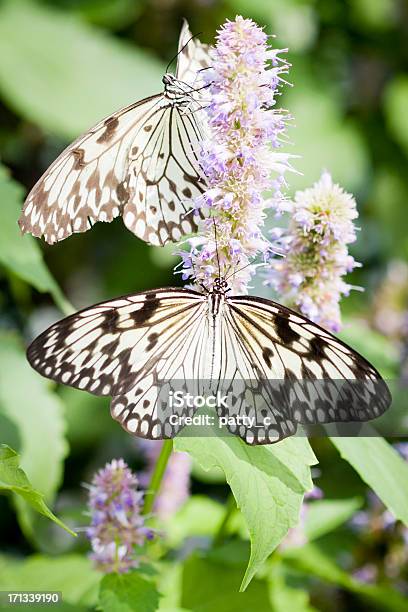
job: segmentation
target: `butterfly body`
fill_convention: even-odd
[[[162,81],[164,85],[164,96],[170,105],[180,108],[187,107],[192,103],[194,88],[190,85],[178,79],[170,73],[166,73],[163,77]]]
[[[228,417],[228,429],[251,445],[275,442],[296,432],[298,424],[363,421],[377,417],[387,409],[391,400],[388,388],[375,368],[360,355],[334,336],[299,314],[273,301],[253,296],[230,296],[225,279],[218,279],[207,293],[175,288],[160,289],[127,296],[92,306],[53,325],[33,342],[27,353],[31,365],[44,376],[95,394],[113,396],[110,413],[129,433],[146,438],[159,439],[174,437],[183,427],[182,421],[174,424],[167,402],[170,392],[177,390],[200,394],[222,392],[230,397],[230,405],[217,408],[218,417]],[[193,407],[182,406],[178,417],[192,416]],[[249,425],[242,424],[242,417],[248,418]]]

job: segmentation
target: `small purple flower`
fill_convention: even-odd
[[[396,523],[396,519],[392,512],[388,510],[386,510],[382,513],[381,517],[382,521],[383,529],[388,529],[394,527]]]
[[[359,511],[354,514],[350,520],[350,526],[357,531],[364,531],[368,529],[370,522],[370,516],[368,512],[364,511]]]
[[[393,342],[399,354],[399,377],[401,382],[404,386],[408,386],[408,265],[405,261],[396,259],[390,262],[384,278],[377,289],[374,301],[374,311],[373,321],[376,328]]]
[[[348,252],[348,245],[356,240],[356,230],[354,222],[358,215],[354,198],[333,182],[329,173],[324,172],[319,181],[310,188],[296,193],[292,208],[292,214],[285,244],[280,238],[280,244],[285,246],[284,256],[271,258],[271,266],[266,283],[270,285],[290,304],[298,308],[305,316],[335,332],[341,328],[340,303],[341,297],[347,295],[352,287],[343,281],[343,276],[359,265]]]
[[[87,537],[90,539],[93,551],[90,555],[97,569],[105,573],[124,573],[139,565],[139,561],[134,553],[135,546],[141,546],[147,539],[151,539],[153,533],[144,526],[144,520],[141,514],[141,509],[143,498],[143,492],[137,490],[138,481],[122,458],[109,463],[96,474],[89,488],[89,506],[91,517],[91,524],[87,531]]]
[[[351,527],[360,532],[371,533],[378,531],[392,530],[396,524],[396,518],[389,510],[385,509],[383,504],[376,494],[372,491],[368,491],[367,498],[368,506],[366,510],[359,511],[354,514],[350,521]]]
[[[324,493],[322,489],[316,486],[314,486],[312,490],[305,493],[304,500],[307,501],[321,500],[324,496]]]
[[[393,445],[395,449],[407,462],[408,460],[408,442],[398,442],[400,443],[396,443]]]
[[[368,583],[376,582],[378,575],[384,574],[395,582],[396,580],[403,579],[408,557],[407,543],[408,539],[408,529],[401,522],[397,521],[391,512],[384,507],[384,505],[375,493],[369,491],[367,495],[367,509],[356,513],[350,521],[350,525],[362,536],[359,541],[380,542],[383,551],[381,563],[378,561],[375,565],[370,563],[358,568],[353,572],[353,576],[360,581]]]
[[[364,583],[368,584],[372,584],[376,582],[378,575],[378,571],[377,567],[373,564],[367,564],[353,571],[353,577],[357,580]]]
[[[153,509],[155,514],[160,518],[165,520],[179,510],[188,498],[190,493],[190,476],[192,464],[191,458],[187,453],[179,452],[171,453],[161,484],[159,492],[155,500]],[[147,459],[147,469],[140,474],[140,482],[146,489],[148,486],[163,443],[162,441],[142,440],[138,441]]]

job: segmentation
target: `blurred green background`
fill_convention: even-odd
[[[127,231],[119,218],[111,224],[99,223],[90,231],[49,247],[29,237],[21,238],[15,222],[25,194],[65,146],[102,117],[134,101],[160,91],[162,73],[175,52],[182,18],[187,17],[192,33],[199,33],[202,41],[212,43],[219,24],[238,13],[255,20],[273,35],[273,46],[289,49],[287,57],[292,66],[279,103],[295,117],[289,130],[290,152],[300,156],[293,164],[301,174],[288,176],[288,194],[312,184],[326,168],[338,182],[356,196],[359,209],[359,238],[351,252],[363,264],[350,281],[365,288],[365,293],[355,292],[344,302],[345,324],[344,337],[371,359],[387,378],[408,380],[408,268],[406,262],[408,254],[408,3],[403,0],[113,0],[0,0],[0,286],[0,323],[3,331],[0,353],[0,439],[25,455],[25,468],[36,486],[53,496],[59,482],[63,483],[56,508],[64,518],[83,522],[84,494],[78,483],[91,480],[93,471],[115,456],[124,456],[134,468],[142,465],[134,442],[110,419],[107,402],[70,389],[59,389],[58,394],[25,367],[22,345],[60,315],[56,305],[65,301],[59,287],[77,309],[109,297],[159,286],[181,284],[181,278],[173,276],[174,247],[159,249],[147,246]],[[406,568],[387,575],[386,560],[400,540],[399,525],[391,535],[381,531],[358,538],[345,528],[338,529],[322,540],[321,548],[348,568],[375,564],[382,581],[406,591]],[[60,533],[49,538],[49,526],[39,522],[36,536],[19,526],[9,503],[0,496],[0,544],[8,554],[23,556],[37,550],[55,553],[87,550],[85,540],[75,543]],[[364,505],[367,489],[326,440],[316,442],[320,463],[318,483],[328,498],[358,498]],[[367,610],[354,589],[329,572],[307,585],[317,610]],[[224,502],[227,490],[223,482],[210,481],[196,469],[191,490]],[[50,439],[41,456],[29,444],[33,437]],[[43,472],[55,464],[52,484]],[[290,577],[294,585],[307,579],[295,573]],[[270,295],[259,280],[256,292]],[[388,610],[385,602],[369,605]],[[32,390],[31,401],[27,406],[27,389]]]

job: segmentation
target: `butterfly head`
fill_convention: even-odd
[[[212,292],[218,294],[225,295],[230,289],[228,282],[223,278],[221,277],[216,277],[213,284]]]
[[[170,85],[174,84],[175,78],[171,73],[165,73],[162,78],[162,82],[165,87],[168,86],[172,86]]]
[[[192,89],[190,86],[179,80],[171,73],[167,73],[163,76],[162,80],[164,87],[164,96],[172,105],[176,105],[179,107],[187,106],[191,101],[191,93]]]

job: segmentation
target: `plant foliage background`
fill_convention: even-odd
[[[57,388],[34,373],[25,361],[24,346],[34,335],[70,309],[67,299],[78,308],[118,295],[181,282],[172,273],[174,248],[152,249],[127,232],[120,220],[106,226],[102,223],[51,248],[27,236],[21,238],[16,222],[25,194],[62,149],[82,131],[110,112],[159,90],[167,61],[174,55],[182,17],[188,18],[192,31],[209,43],[220,23],[238,12],[254,19],[277,35],[276,46],[289,48],[292,87],[287,87],[281,103],[296,117],[290,134],[298,175],[290,175],[290,193],[317,180],[324,167],[358,199],[361,232],[352,254],[364,265],[353,273],[353,282],[366,288],[344,301],[345,326],[342,336],[372,361],[401,390],[408,381],[408,172],[408,126],[405,115],[408,102],[408,8],[402,0],[270,0],[197,0],[188,2],[161,0],[1,0],[0,5],[0,444],[0,542],[0,590],[30,589],[63,591],[61,610],[90,610],[98,604],[105,610],[262,610],[403,610],[408,589],[407,574],[408,466],[392,445],[398,440],[380,438],[316,440],[292,439],[273,447],[249,449],[238,441],[180,439],[175,446],[194,457],[190,496],[177,512],[155,524],[160,534],[147,549],[148,566],[130,575],[100,577],[86,556],[89,546],[82,532],[75,538],[51,517],[69,529],[87,525],[85,482],[90,482],[94,472],[115,457],[123,457],[137,474],[145,466],[145,456],[139,444],[110,419],[107,401],[67,388]],[[304,493],[312,488],[311,474],[325,498],[303,504],[301,525],[295,529]],[[224,522],[229,483],[240,512],[233,507],[228,523]],[[394,430],[407,424],[402,391]],[[256,294],[271,295],[259,283]]]

